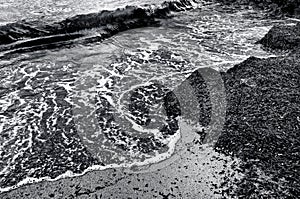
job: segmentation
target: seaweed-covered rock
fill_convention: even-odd
[[[244,164],[243,168],[246,175],[243,181],[239,184],[237,193],[238,197],[255,198],[297,198],[300,194],[299,164],[300,156],[299,139],[300,127],[300,60],[293,56],[288,57],[261,59],[252,57],[238,65],[228,70],[223,76],[226,88],[227,102],[227,112],[226,121],[221,136],[216,145],[216,149],[226,154],[236,156],[243,160]]]
[[[258,43],[262,44],[265,47],[275,50],[295,50],[295,49],[300,47],[300,23],[296,24],[298,25],[292,26],[274,26]]]

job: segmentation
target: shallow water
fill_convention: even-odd
[[[226,12],[218,5],[202,5],[198,9],[174,14],[174,18],[161,20],[161,26],[135,29],[122,32],[104,41],[83,45],[31,52],[0,60],[0,133],[1,154],[0,173],[2,190],[22,181],[27,183],[26,178],[56,178],[66,173],[79,174],[91,166],[98,169],[125,165],[154,163],[170,157],[173,153],[175,144],[180,137],[180,129],[171,125],[178,120],[167,114],[162,102],[164,95],[181,84],[196,68],[209,67],[224,70],[244,60],[250,56],[264,57],[272,56],[255,44],[277,21],[264,20],[262,12],[250,11]],[[50,15],[49,20],[56,20],[76,13],[90,11],[89,6],[94,7],[87,1],[85,10],[78,9],[56,16],[55,12]],[[21,17],[17,14],[6,21],[13,21]],[[25,16],[33,19],[35,15],[30,11]],[[91,34],[97,34],[97,29],[87,30]],[[34,7],[27,10],[39,10]],[[46,8],[41,4],[37,4],[42,8]],[[166,133],[163,129],[171,129]]]

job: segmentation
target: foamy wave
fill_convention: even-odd
[[[178,132],[170,137],[168,138],[169,142],[168,146],[169,150],[166,152],[161,154],[157,154],[156,156],[146,160],[142,162],[124,163],[120,164],[111,164],[103,166],[99,165],[94,165],[89,167],[79,174],[73,173],[72,171],[68,171],[54,178],[47,177],[37,178],[28,177],[19,182],[17,185],[9,187],[1,188],[0,186],[0,193],[7,192],[13,189],[15,189],[22,186],[34,183],[36,183],[44,181],[56,181],[60,179],[74,177],[82,176],[88,172],[95,171],[99,171],[108,169],[119,168],[124,168],[139,167],[143,166],[157,163],[167,159],[171,157],[175,150],[175,146],[181,136],[180,135],[180,130],[178,130]]]

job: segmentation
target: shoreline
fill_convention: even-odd
[[[83,174],[62,178],[23,185],[14,189],[0,194],[4,198],[88,198],[137,196],[147,198],[158,197],[162,198],[179,197],[221,198],[222,196],[230,198],[239,197],[269,197],[296,198],[300,188],[292,184],[300,183],[292,168],[297,166],[296,162],[299,152],[296,145],[298,140],[297,133],[299,129],[300,117],[296,114],[300,113],[299,106],[299,83],[300,76],[299,69],[300,47],[293,44],[300,40],[300,35],[290,33],[298,30],[299,23],[294,26],[273,27],[259,43],[268,50],[278,52],[281,56],[277,57],[261,58],[251,57],[229,69],[221,74],[225,83],[228,105],[225,127],[215,147],[202,144],[199,136],[192,127],[184,123],[181,136],[177,141],[177,145],[182,144],[181,153],[170,154],[168,158],[153,164],[142,166],[131,165],[127,168],[122,167],[106,168],[102,170],[86,170]],[[219,126],[214,126],[216,131]]]
[[[140,186],[139,183],[142,180],[150,184],[152,180],[157,181],[157,185],[156,183],[151,186],[144,187],[144,189],[155,188],[165,188],[158,185],[165,179],[159,178],[166,175],[172,178],[171,184],[179,179],[190,180],[184,177],[179,178],[178,174],[186,176],[190,174],[190,166],[196,169],[192,174],[191,178],[200,179],[195,181],[197,184],[201,181],[203,190],[197,190],[205,193],[202,196],[211,197],[216,195],[213,193],[212,188],[217,185],[221,187],[221,183],[227,175],[234,175],[236,179],[240,180],[242,178],[242,174],[237,171],[232,170],[232,167],[239,167],[239,160],[230,158],[227,157],[215,152],[212,146],[195,144],[195,142],[199,137],[198,133],[192,132],[194,127],[189,127],[188,123],[183,122],[183,133],[185,136],[177,143],[181,148],[178,152],[174,154],[168,159],[147,166],[141,170],[136,171],[136,168],[126,168],[122,167],[116,168],[109,168],[105,170],[98,170],[88,171],[83,175],[60,179],[53,181],[43,181],[36,183],[25,185],[11,191],[0,194],[4,198],[14,197],[25,198],[63,198],[74,197],[79,198],[88,196],[89,198],[98,197],[97,195],[102,194],[105,189],[110,187],[117,186],[127,189],[131,187],[134,192],[136,186]],[[70,191],[74,188],[72,185],[79,183],[83,186],[91,186],[95,188],[83,188],[79,190],[86,190],[76,194],[76,190]],[[202,165],[200,169],[207,173],[203,176],[194,176],[197,172],[198,165]],[[125,182],[112,183],[115,181],[123,181],[124,178],[132,181],[128,187],[124,185]],[[143,198],[148,198],[155,195],[154,192],[146,192],[147,196]],[[62,189],[62,195],[58,195],[54,191],[58,189]],[[192,186],[187,185],[186,191],[194,190]],[[178,169],[181,172],[174,175],[174,170]],[[108,186],[100,185],[103,181],[107,182]],[[151,175],[159,176],[161,177],[150,178],[147,176]],[[110,191],[107,191],[107,194],[114,194]],[[121,193],[120,198],[125,197]],[[39,191],[32,192],[35,189]],[[220,190],[218,194],[222,194]],[[189,145],[185,144],[191,142]],[[131,193],[126,191],[127,194]],[[223,173],[220,175],[217,173]]]

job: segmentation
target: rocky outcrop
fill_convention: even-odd
[[[299,148],[300,114],[300,60],[293,57],[261,59],[252,57],[229,70],[223,75],[225,83],[228,107],[227,112],[226,121],[221,135],[216,146],[217,150],[232,156],[236,156],[242,159],[244,172],[246,176],[242,182],[238,184],[238,190],[236,194],[240,197],[261,198],[265,197],[272,198],[296,198],[300,193],[299,185],[300,183],[296,169],[299,164],[300,154]]]
[[[236,194],[238,197],[263,198],[296,198],[300,193],[299,183],[300,183],[297,172],[300,156],[299,144],[300,120],[300,61],[299,57],[300,47],[300,24],[292,26],[275,26],[258,42],[268,50],[282,51],[289,52],[288,55],[273,58],[261,59],[252,57],[230,69],[223,74],[226,90],[227,100],[228,106],[226,120],[222,133],[216,145],[217,150],[229,155],[236,156],[243,160],[243,172],[246,174],[244,180],[238,184],[238,188]]]
[[[258,43],[262,44],[265,47],[274,50],[290,50],[294,51],[300,48],[300,23],[296,24],[298,25],[292,26],[276,26],[272,28],[271,29]]]
[[[207,84],[212,76],[208,78],[209,74],[201,69],[193,72],[179,87],[184,87],[180,91],[184,93],[187,89],[186,82],[192,87],[192,95],[187,95],[189,99],[195,98],[198,102],[188,101],[190,106],[194,108],[188,112],[195,112],[202,126],[210,125],[210,131],[204,132],[205,136],[209,136],[219,130],[221,134],[215,146],[216,150],[227,155],[240,158],[243,162],[241,167],[245,177],[242,181],[238,182],[236,191],[231,196],[233,188],[224,183],[224,194],[231,198],[296,198],[300,193],[298,173],[297,168],[299,164],[300,154],[299,146],[300,140],[299,136],[300,128],[300,60],[298,56],[299,48],[298,26],[290,26],[281,32],[277,27],[272,29],[261,42],[265,46],[274,49],[292,50],[290,55],[263,59],[252,57],[221,74],[225,86],[226,102],[226,118],[223,126],[218,126],[211,122],[213,109],[216,103],[221,101],[213,101],[212,96],[219,96],[220,90],[207,90]],[[181,113],[185,112],[185,105],[181,104]],[[198,143],[203,144],[202,139]],[[196,108],[193,104],[198,104]]]

